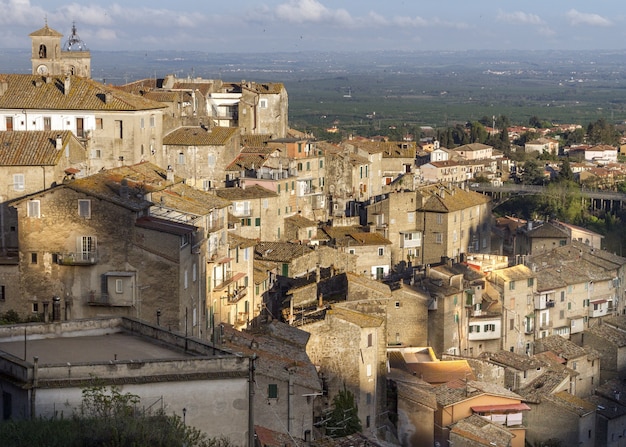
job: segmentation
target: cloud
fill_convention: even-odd
[[[571,25],[575,26],[578,25],[584,25],[606,27],[612,26],[613,24],[610,20],[603,17],[597,14],[591,13],[583,13],[578,11],[574,9],[570,9],[565,15]]]
[[[32,26],[37,23],[43,26],[43,18],[47,16],[45,10],[40,7],[31,5],[30,0],[0,0],[0,11],[3,11],[0,15],[0,24],[13,25],[25,25]]]
[[[512,13],[499,12],[495,20],[502,22],[516,24],[538,25],[542,25],[546,23],[537,15],[527,13],[520,11],[510,12]]]
[[[332,12],[322,4],[316,0],[290,0],[289,2],[280,4],[277,6],[275,11],[277,18],[295,23],[318,22],[332,18]]]

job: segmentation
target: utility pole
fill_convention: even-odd
[[[248,430],[248,447],[255,447],[254,419],[254,399],[255,389],[254,391],[255,383],[255,362],[257,358],[256,353],[253,353],[249,360],[249,407]]]

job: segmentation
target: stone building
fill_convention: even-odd
[[[600,383],[601,361],[599,353],[591,349],[587,350],[564,338],[556,335],[552,335],[538,340],[535,345],[535,352],[539,353],[549,351],[557,355],[565,366],[576,372],[576,379],[569,391],[570,393],[580,397],[587,397],[593,393],[593,389]]]
[[[166,172],[147,163],[75,180],[13,202],[18,216],[20,263],[20,297],[14,297],[6,304],[21,313],[43,315],[47,318],[52,310],[53,319],[65,320],[103,315],[132,316],[153,321],[175,330],[185,331],[190,335],[200,335],[205,298],[200,260],[203,255],[199,245],[203,239],[197,226],[149,215],[153,204],[147,198],[148,193],[173,185],[166,178]],[[160,174],[153,177],[155,168]]]
[[[9,131],[0,133],[0,146],[2,150],[0,156],[0,218],[1,255],[6,255],[9,251],[14,253],[17,248],[17,217],[12,208],[8,205],[8,201],[46,189],[81,174],[81,169],[84,169],[86,158],[85,150],[78,139],[69,131]]]
[[[354,394],[362,427],[364,433],[376,434],[384,419],[383,414],[386,409],[386,378],[386,339],[384,329],[384,318],[334,306],[327,311],[323,319],[304,324],[299,328],[311,334],[307,347],[307,353],[322,375],[330,403],[337,393],[344,388],[349,390]]]
[[[511,267],[493,270],[488,277],[489,286],[497,295],[502,305],[502,317],[503,321],[501,347],[506,350],[520,354],[532,354],[535,340],[539,331],[544,330],[550,323],[549,314],[546,308],[548,304],[538,306],[535,302],[539,298],[536,294],[537,287],[536,274],[530,269],[522,264]]]
[[[85,44],[78,36],[75,25],[72,26],[72,33],[63,46],[61,44],[62,34],[48,27],[47,20],[43,28],[29,34],[31,41],[31,54],[32,74],[43,76],[48,75],[55,76],[74,75],[89,78],[91,77],[91,58],[90,53]]]
[[[568,244],[570,240],[569,235],[566,231],[558,226],[548,222],[545,223],[529,221],[525,227],[518,228],[516,237],[515,252],[514,254],[523,256],[528,255],[537,255],[543,252],[551,250]]]
[[[0,76],[0,131],[10,130],[30,131],[35,130],[58,131],[71,130],[86,148],[88,158],[85,168],[81,170],[84,175],[98,172],[103,168],[111,168],[126,164],[134,164],[144,160],[155,162],[162,145],[162,132],[163,104],[133,95],[83,77],[72,75],[65,76],[8,74]]]
[[[307,243],[311,242],[311,240],[317,237],[317,223],[299,214],[291,216],[284,219],[284,223],[285,229],[284,234],[286,240],[295,242],[296,241]]]
[[[271,241],[276,240],[277,235],[284,226],[284,222],[276,216],[276,210],[281,206],[281,197],[275,192],[258,185],[253,185],[249,186],[241,187],[222,188],[215,191],[216,195],[231,202],[230,214],[239,221],[235,231],[238,235],[246,238]]]
[[[462,254],[475,253],[490,253],[491,212],[491,200],[481,194],[459,188],[455,186],[445,186],[440,184],[419,188],[417,192],[416,225],[416,230],[422,233],[422,246],[421,257],[415,260],[423,265],[439,262],[444,257],[456,259]]]
[[[161,153],[157,154],[157,164],[166,167],[171,167],[175,175],[184,178],[187,184],[199,189],[207,190],[226,187],[226,166],[239,154],[240,148],[239,132],[236,128],[216,127],[209,129],[205,127],[180,127],[163,136],[163,148]]]
[[[625,316],[619,316],[617,317],[608,317],[586,329],[580,336],[580,343],[587,349],[591,349],[596,352],[600,353],[601,359],[599,375],[601,379],[596,379],[596,385],[622,376],[626,370],[626,326],[624,322]]]
[[[314,402],[322,397],[322,385],[315,367],[306,353],[306,347],[309,337],[309,333],[280,322],[274,321],[249,331],[237,331],[227,325],[224,329],[223,346],[233,351],[248,356],[256,355],[254,414],[254,423],[281,433],[286,433],[297,438],[311,440],[317,438],[314,426]]]
[[[546,369],[546,365],[538,359],[527,355],[508,351],[509,350],[502,350],[495,352],[485,352],[480,355],[481,359],[503,368],[504,372],[504,380],[503,387],[516,391],[526,386],[532,381],[544,373]]]
[[[163,408],[166,414],[176,414],[187,424],[206,433],[210,437],[226,437],[235,445],[247,445],[250,419],[249,396],[255,391],[249,388],[248,377],[252,366],[249,358],[214,345],[132,318],[97,318],[77,321],[4,326],[0,327],[0,367],[5,373],[0,380],[0,403],[4,420],[71,417],[74,411],[78,411],[83,399],[82,391],[97,379],[99,385],[119,387],[121,393],[130,393],[139,396],[138,408]],[[25,337],[28,344],[28,358],[23,359]]]

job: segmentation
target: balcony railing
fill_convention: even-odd
[[[97,255],[95,251],[93,252],[79,252],[57,253],[56,256],[57,264],[62,265],[93,265],[97,263]]]
[[[230,293],[228,293],[227,300],[228,304],[234,304],[238,302],[239,300],[247,295],[247,288],[243,286],[240,286]]]
[[[106,293],[101,293],[99,294],[91,290],[87,298],[87,302],[89,306],[117,307],[129,307],[133,305],[132,300],[113,299],[110,294]]]
[[[253,214],[253,209],[254,208],[251,207],[247,208],[233,208],[232,213],[233,216],[238,217],[251,217]]]

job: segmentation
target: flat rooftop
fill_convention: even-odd
[[[58,364],[92,362],[100,363],[111,361],[128,361],[166,359],[177,359],[192,358],[197,356],[155,342],[139,336],[124,332],[117,332],[104,335],[63,337],[26,340],[26,361],[30,362],[35,357],[39,357],[39,364]],[[24,340],[2,342],[0,339],[0,350],[24,360]]]

